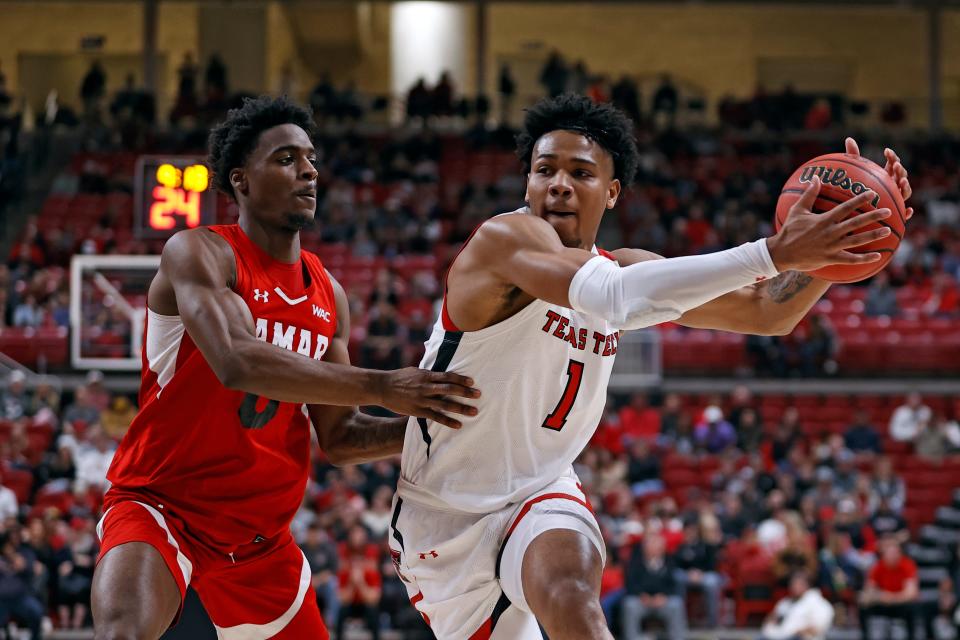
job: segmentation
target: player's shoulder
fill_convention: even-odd
[[[347,295],[345,289],[333,274],[328,269],[322,268],[330,284],[335,299],[339,307],[342,300],[345,304],[347,301]]]
[[[210,252],[217,253],[231,251],[231,247],[227,240],[207,227],[192,228],[179,231],[169,238],[165,244],[162,252],[164,256],[168,255],[188,257]]]
[[[515,211],[494,216],[481,224],[475,231],[468,244],[474,244],[480,249],[495,252],[500,252],[506,250],[514,250],[524,246],[536,247],[551,241],[559,242],[559,237],[553,227],[546,221],[541,218],[530,213],[528,209],[524,207]]]
[[[165,243],[162,253],[162,267],[168,271],[181,272],[185,271],[189,272],[198,269],[213,269],[222,270],[226,273],[232,270],[234,259],[233,248],[223,237],[206,227],[183,230],[176,233]]]

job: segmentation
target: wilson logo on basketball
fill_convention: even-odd
[[[799,178],[799,183],[807,183],[811,181],[814,175],[818,175],[821,179],[823,185],[830,185],[850,192],[855,196],[860,194],[870,188],[860,182],[852,180],[843,169],[812,165],[803,168],[802,172]],[[878,193],[870,204],[876,207],[880,199],[880,195]]]

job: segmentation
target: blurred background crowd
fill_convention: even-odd
[[[669,257],[716,251],[769,234],[779,189],[800,161],[840,149],[845,135],[855,131],[865,156],[879,159],[884,145],[894,147],[910,172],[916,214],[889,268],[865,284],[835,286],[790,336],[738,336],[665,325],[657,329],[667,377],[720,375],[729,381],[721,392],[646,390],[612,393],[596,435],[575,465],[609,545],[601,600],[616,638],[635,638],[642,628],[680,639],[691,629],[760,626],[774,640],[791,604],[813,588],[829,600],[834,627],[872,633],[877,618],[896,620],[908,637],[957,638],[957,586],[960,573],[960,399],[948,392],[911,392],[911,381],[947,377],[960,372],[960,138],[911,130],[908,105],[893,99],[877,105],[836,94],[758,87],[753,97],[709,101],[670,73],[643,78],[606,74],[554,51],[537,74],[542,96],[571,91],[616,104],[634,119],[642,159],[637,183],[604,218],[599,245],[642,247]],[[51,91],[41,109],[17,97],[0,69],[0,210],[7,253],[0,267],[0,348],[9,372],[0,387],[0,625],[11,622],[38,637],[57,630],[89,628],[90,583],[98,548],[96,529],[111,456],[137,411],[136,395],[95,370],[80,375],[69,366],[70,260],[75,255],[154,255],[163,244],[134,234],[134,165],[140,153],[203,154],[208,129],[245,95],[231,88],[231,62],[215,54],[201,63],[188,53],[177,65],[178,88],[169,112],[132,75],[113,93],[103,66],[93,61],[77,86],[77,101]],[[510,63],[497,67],[496,95],[469,95],[447,74],[413,81],[400,105],[325,76],[299,94],[314,110],[321,173],[316,226],[303,232],[304,247],[317,252],[348,292],[353,323],[350,346],[353,363],[378,369],[417,365],[435,318],[445,268],[474,227],[490,216],[522,206],[524,181],[512,152],[521,87]],[[432,638],[394,571],[385,543],[398,460],[334,469],[314,446],[311,480],[292,528],[308,559],[324,617],[337,635]],[[121,306],[93,296],[83,307],[83,348],[101,357],[130,357],[131,323]],[[759,379],[836,379],[836,385],[811,392],[738,384]],[[897,380],[894,392],[843,386],[854,376]],[[232,223],[236,208],[220,196],[217,219]],[[50,169],[38,198],[27,177]],[[290,91],[296,83],[289,70],[280,89]],[[143,306],[143,290],[128,301]]]

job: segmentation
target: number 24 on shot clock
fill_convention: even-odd
[[[138,237],[151,238],[165,238],[180,230],[215,223],[216,191],[211,187],[209,170],[198,157],[186,156],[143,156],[138,159],[135,179],[136,229]]]

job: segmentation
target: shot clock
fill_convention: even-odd
[[[189,156],[141,156],[137,161],[135,179],[135,229],[137,237],[155,239],[168,237],[177,231],[215,223],[216,217],[216,192],[212,186],[210,172],[199,157]]]

